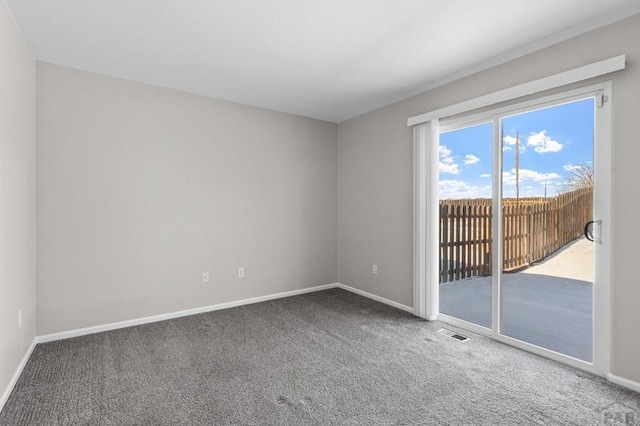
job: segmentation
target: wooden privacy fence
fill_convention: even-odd
[[[584,226],[592,217],[593,191],[591,187],[578,189],[548,198],[505,198],[502,203],[503,251],[502,271],[512,271],[520,269],[545,258],[582,235]],[[492,226],[492,199],[466,199],[462,200],[440,200],[440,283],[476,276],[489,276],[492,272],[491,258]]]

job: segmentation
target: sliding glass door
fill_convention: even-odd
[[[502,266],[500,300],[500,334],[587,362],[593,361],[593,299],[594,243],[583,236],[585,225],[593,220],[594,159],[594,122],[595,98],[580,100],[501,118],[503,163],[502,172]]]
[[[440,226],[439,277],[440,313],[463,320],[482,327],[491,328],[492,316],[492,193],[493,122],[489,122],[441,133],[439,151],[439,218]]]
[[[597,357],[603,364],[608,354],[598,349],[597,341],[605,342],[608,335],[608,316],[602,302],[596,310],[598,297],[607,300],[608,243],[601,240],[602,218],[608,219],[608,195],[598,188],[608,188],[610,171],[609,147],[598,144],[599,129],[608,124],[603,105],[606,101],[603,89],[579,90],[459,119],[443,120],[440,127],[439,142],[438,218],[439,222],[439,268],[438,279],[439,319],[492,336],[496,339],[591,371]]]

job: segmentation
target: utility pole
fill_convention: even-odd
[[[519,132],[517,132],[515,144],[515,166],[516,186],[516,199],[519,200]]]

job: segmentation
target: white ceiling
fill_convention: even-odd
[[[39,60],[236,102],[335,122],[339,122],[411,96],[479,70],[514,58],[570,37],[640,12],[640,0],[130,0],[6,0]]]

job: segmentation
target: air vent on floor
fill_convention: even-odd
[[[455,339],[459,341],[465,341],[469,340],[469,337],[460,334],[447,329],[439,329],[438,332],[439,333],[444,335]]]

